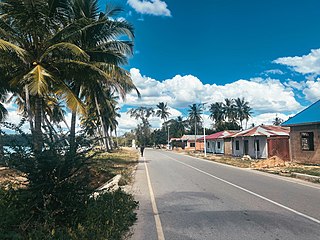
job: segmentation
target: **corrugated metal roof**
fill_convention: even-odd
[[[290,128],[286,127],[270,125],[260,125],[240,132],[235,134],[232,136],[230,137],[244,137],[263,136],[269,137],[274,136],[289,136]]]
[[[316,123],[320,123],[320,100],[319,100],[308,107],[291,118],[289,119],[285,122],[280,125],[284,126],[288,126],[301,125]]]
[[[206,136],[206,140],[212,140],[220,138],[228,137],[240,131],[233,132],[235,131],[231,131],[225,130],[226,131],[222,131]],[[202,140],[203,142],[204,138],[205,137],[202,137],[197,140],[201,140],[200,141]]]
[[[179,139],[184,140],[190,140],[188,139],[193,140],[196,138],[196,140],[197,139],[203,137],[203,135],[196,135],[196,136],[195,138],[195,135],[184,135]]]

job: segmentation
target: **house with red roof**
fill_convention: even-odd
[[[202,137],[204,136],[202,135],[184,135],[180,138],[171,138],[169,142],[171,147],[171,149],[176,148],[181,148],[185,150],[195,150],[195,149],[199,151],[201,150],[202,152],[204,149],[204,143],[197,140]]]
[[[249,155],[250,157],[255,159],[268,158],[273,156],[277,156],[284,160],[290,161],[289,146],[289,133],[290,129],[287,127],[278,126],[270,125],[261,125],[240,132],[235,134],[231,136],[232,140],[232,155],[241,157],[245,155]]]
[[[306,163],[313,163],[320,164],[320,100],[319,100],[310,106],[305,109],[283,123],[282,122],[282,126],[290,127],[290,144],[291,160],[295,162]]]
[[[239,131],[232,131],[224,130],[226,131],[222,131],[206,136],[205,141],[206,139],[206,152],[210,153],[231,155],[232,151],[231,136],[232,135],[238,132]],[[203,142],[204,142],[204,137],[202,137],[197,140]]]

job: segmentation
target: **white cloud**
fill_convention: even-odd
[[[131,116],[125,112],[121,112],[120,114],[121,116],[118,120],[119,126],[118,124],[118,129],[119,135],[123,135],[122,134],[136,128],[137,124],[139,124],[139,120],[137,120],[133,118],[129,117]],[[158,117],[152,116],[149,120],[150,123],[152,128],[160,128],[163,122],[163,120],[162,120]],[[178,117],[178,116],[182,116],[182,113],[178,110],[171,107],[170,106],[168,110],[170,114],[169,119],[174,119]]]
[[[302,74],[320,74],[320,49],[314,49],[307,55],[291,57],[287,57],[279,58],[273,61],[275,63],[285,65],[291,68],[295,71]]]
[[[169,106],[176,108],[184,108],[193,103],[207,102],[211,103],[219,101],[224,101],[225,98],[231,98],[244,97],[256,113],[277,112],[294,112],[301,109],[301,105],[295,100],[294,93],[291,87],[286,86],[276,79],[266,78],[257,78],[246,80],[239,80],[229,84],[224,85],[208,84],[203,84],[198,78],[191,75],[183,76],[179,75],[161,82],[146,76],[141,75],[140,70],[133,67],[130,71],[132,78],[135,84],[141,92],[142,98],[138,99],[136,95],[132,94],[128,95],[126,103],[132,106],[154,106],[159,102],[167,102]]]
[[[319,78],[315,80],[308,80],[306,83],[306,87],[303,91],[304,94],[307,100],[311,101],[309,102],[314,102],[320,99],[320,78]]]
[[[290,117],[294,115],[295,114],[290,114],[288,115],[280,113],[264,113],[259,115],[251,117],[249,120],[247,125],[249,129],[253,122],[254,123],[256,127],[257,126],[262,124],[267,125],[272,125],[275,118],[277,117],[285,121]]]
[[[282,75],[285,73],[279,69],[269,69],[271,70],[267,70],[263,72],[263,75],[268,76],[271,74],[276,75]]]
[[[127,0],[128,4],[137,12],[142,14],[146,14],[158,16],[171,16],[171,13],[167,6],[166,2],[159,0]]]

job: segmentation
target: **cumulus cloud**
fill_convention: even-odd
[[[291,87],[286,86],[276,79],[268,78],[255,78],[247,80],[242,79],[225,85],[207,84],[203,84],[197,77],[190,75],[183,76],[177,75],[171,79],[161,81],[142,75],[139,69],[133,68],[129,71],[135,84],[141,92],[142,98],[138,99],[135,94],[130,94],[127,99],[127,104],[134,106],[153,106],[160,102],[167,102],[169,106],[176,108],[184,108],[193,103],[199,103],[204,102],[211,103],[219,101],[224,101],[225,98],[231,98],[244,97],[249,103],[256,113],[277,112],[293,112],[301,109],[301,105],[295,100],[294,93]]]
[[[275,63],[284,65],[289,67],[295,71],[302,74],[320,74],[320,49],[314,49],[307,55],[291,57],[285,57],[279,58],[273,61]]]
[[[285,121],[290,117],[294,115],[295,114],[291,114],[287,115],[282,113],[264,113],[253,117],[249,119],[248,124],[247,123],[248,128],[253,124],[256,126],[263,124],[266,125],[272,125],[276,117],[277,117]]]
[[[304,94],[307,100],[311,101],[309,102],[314,102],[320,99],[320,78],[319,78],[315,80],[309,80],[306,82],[306,86],[303,91]]]
[[[146,14],[158,16],[171,16],[171,13],[167,6],[166,2],[159,0],[127,0],[128,4],[137,12],[142,14]]]

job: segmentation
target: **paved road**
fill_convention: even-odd
[[[202,160],[166,151],[146,149],[145,158],[140,161],[136,174],[136,179],[133,189],[136,198],[140,203],[138,214],[139,219],[136,225],[132,240],[142,240],[165,239],[169,240],[214,239],[276,240],[284,239],[291,240],[320,240],[320,185],[305,182],[298,180],[233,167]]]

